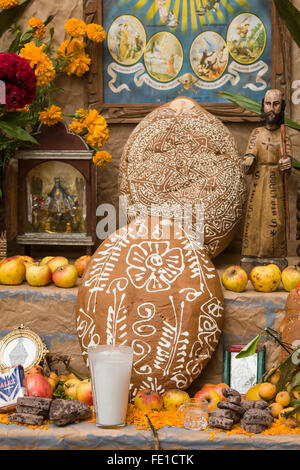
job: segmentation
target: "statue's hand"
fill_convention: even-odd
[[[251,167],[255,159],[255,157],[251,155],[249,155],[243,159],[242,164],[243,169],[246,174]]]
[[[291,159],[289,158],[281,158],[278,163],[279,163],[279,167],[282,172],[290,170],[292,165],[291,164]]]

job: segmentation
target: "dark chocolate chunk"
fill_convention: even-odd
[[[236,390],[232,388],[228,387],[229,388],[224,388],[222,389],[222,393],[224,397],[235,396],[241,396],[239,392]]]
[[[268,426],[272,423],[273,419],[273,418],[268,410],[263,410],[255,408],[253,408],[246,411],[243,416],[243,422],[247,424],[262,424]]]
[[[218,408],[228,409],[240,414],[241,415],[243,414],[245,410],[240,406],[233,403],[232,403],[225,401],[221,401],[217,403]]]
[[[27,396],[23,397],[19,397],[17,400],[17,404],[20,405],[24,406],[35,407],[39,409],[48,410],[49,410],[52,400],[51,398],[47,398],[32,396]]]
[[[209,416],[208,419],[208,425],[210,426],[219,428],[227,430],[231,430],[233,426],[234,423],[232,419],[230,419],[222,417],[213,416]]]
[[[241,406],[246,410],[251,409],[249,408],[254,408],[255,406],[256,401],[254,400],[246,400],[246,399],[241,402]]]
[[[90,407],[86,404],[77,400],[71,400],[57,399],[52,401],[49,414],[49,419],[54,422],[57,426],[62,426],[73,423],[78,420],[83,420],[92,418],[92,411]]]
[[[36,415],[29,413],[15,413],[8,416],[9,421],[13,422],[17,422],[22,424],[37,425],[42,425],[45,417]]]
[[[257,434],[262,432],[267,429],[267,426],[260,424],[248,424],[243,422],[245,421],[241,420],[240,424],[241,426],[246,432],[253,433]]]
[[[229,409],[225,409],[217,408],[208,412],[208,416],[224,417],[225,418],[232,419],[232,413]]]
[[[256,400],[255,403],[254,407],[258,409],[269,409],[269,405],[266,401],[262,400]]]
[[[233,403],[237,405],[240,405],[241,403],[241,396],[235,395],[229,395],[227,398],[227,402]]]
[[[49,411],[44,409],[41,409],[37,407],[25,406],[16,404],[16,412],[19,413],[32,414],[42,416],[44,416],[44,418],[48,417],[49,413]]]

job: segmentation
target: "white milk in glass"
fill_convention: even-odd
[[[104,427],[123,426],[125,425],[126,416],[129,396],[129,391],[132,367],[133,352],[132,348],[125,346],[101,345],[99,346],[93,346],[88,348],[88,353],[89,363],[92,381],[94,408],[96,419],[96,425]]]

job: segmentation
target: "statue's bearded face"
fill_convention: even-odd
[[[282,95],[280,91],[278,90],[269,90],[266,94],[264,100],[263,113],[263,117],[266,122],[272,124],[276,124],[281,119],[282,101]]]

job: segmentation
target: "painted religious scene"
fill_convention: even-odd
[[[218,92],[223,91],[242,93],[246,91],[249,97],[257,101],[261,101],[270,78],[271,24],[271,0],[222,0],[218,1],[204,0],[194,0],[190,2],[174,0],[119,0],[115,2],[103,2],[103,23],[109,34],[103,49],[104,103],[165,103],[183,94],[200,102],[210,103],[225,102]]]

